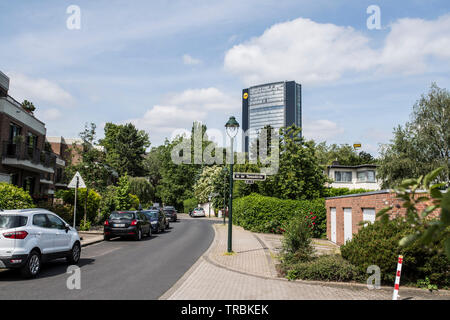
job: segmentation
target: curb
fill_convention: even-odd
[[[84,247],[104,241],[103,236],[101,239],[97,239],[89,241],[84,242],[86,243],[81,243],[81,246]]]

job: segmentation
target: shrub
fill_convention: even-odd
[[[89,189],[89,193],[87,199],[87,220],[92,221],[96,220],[99,207],[100,207],[101,197],[95,190]],[[77,194],[77,212],[76,223],[79,224],[84,217],[84,210],[87,190],[85,189],[78,189]],[[73,206],[75,194],[74,188],[68,190],[60,191],[57,195],[62,198],[65,204],[70,206],[70,222],[73,218]],[[54,206],[47,209],[56,213],[53,209],[60,210],[65,214],[66,207],[63,207]]]
[[[40,202],[36,205],[40,208],[46,209],[56,214],[60,217],[66,222],[72,225],[73,221],[73,206],[66,204],[53,204],[53,205],[47,201],[43,201],[45,202]]]
[[[87,220],[87,221],[83,219],[80,224],[80,231],[89,231],[91,227],[91,222]]]
[[[190,198],[183,201],[183,203],[184,213],[188,213],[192,210],[197,207],[198,203],[198,200],[195,198]]]
[[[364,275],[358,268],[342,258],[340,255],[324,255],[313,259],[313,260],[306,262],[300,262],[291,266],[290,269],[286,270],[286,277],[291,280],[297,279],[310,280],[333,281],[341,282],[348,281],[360,281],[364,280]]]
[[[256,232],[270,232],[274,228],[281,227],[295,217],[305,217],[311,213],[317,218],[313,228],[312,236],[319,238],[326,233],[326,214],[325,203],[323,199],[305,200],[284,200],[272,197],[262,196],[258,194],[253,194],[234,200],[233,207],[233,222],[248,230]],[[279,225],[274,225],[275,222]]]
[[[324,191],[324,197],[333,197],[345,195],[361,193],[364,193],[369,192],[374,190],[370,190],[359,188],[359,189],[339,188],[325,188]]]
[[[305,218],[295,218],[289,222],[284,233],[283,244],[282,263],[287,265],[292,263],[303,262],[311,260],[314,250],[311,243],[311,228],[309,228],[309,225]]]
[[[404,255],[403,263],[401,281],[407,283],[415,283],[428,277],[431,284],[435,284],[440,286],[445,287],[450,285],[450,263],[443,252],[443,243],[439,242],[435,243],[427,249],[416,241],[407,246],[403,247],[399,246],[399,241],[406,235],[412,233],[412,226],[400,217],[389,221],[383,224],[380,220],[363,228],[351,240],[341,247],[341,252],[342,256],[351,263],[358,267],[360,271],[364,272],[369,265],[376,265],[380,267],[381,271],[381,278],[384,283],[392,284],[395,279],[395,273],[397,265],[397,259],[399,255]]]
[[[0,183],[0,208],[5,210],[10,209],[18,209],[31,208],[35,206],[32,199],[28,192],[24,191],[23,189],[7,183]]]

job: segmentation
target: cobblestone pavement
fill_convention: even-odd
[[[392,298],[392,288],[384,287],[378,290],[369,290],[365,285],[318,282],[308,281],[290,281],[277,277],[272,256],[274,252],[270,251],[269,239],[262,240],[261,234],[256,234],[246,231],[239,227],[233,226],[233,255],[227,255],[227,226],[220,224],[215,224],[215,239],[209,249],[173,287],[159,299],[182,300],[230,300],[234,299],[241,300],[263,299],[274,300],[350,300],[379,300]],[[441,291],[437,293],[429,293],[423,290],[404,288],[400,287],[400,299],[450,299],[450,293],[446,291]]]

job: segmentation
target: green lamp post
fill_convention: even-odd
[[[230,172],[230,187],[229,202],[228,225],[228,253],[232,253],[232,215],[233,185],[233,171],[234,157],[234,153],[233,149],[234,139],[237,134],[239,128],[239,124],[236,120],[234,116],[231,116],[225,126],[227,134],[230,138],[231,142],[231,149]]]

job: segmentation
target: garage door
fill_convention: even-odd
[[[346,242],[352,239],[352,209],[350,208],[344,208],[344,242]]]
[[[330,209],[331,213],[331,241],[335,243],[336,243],[336,208],[332,208]]]

